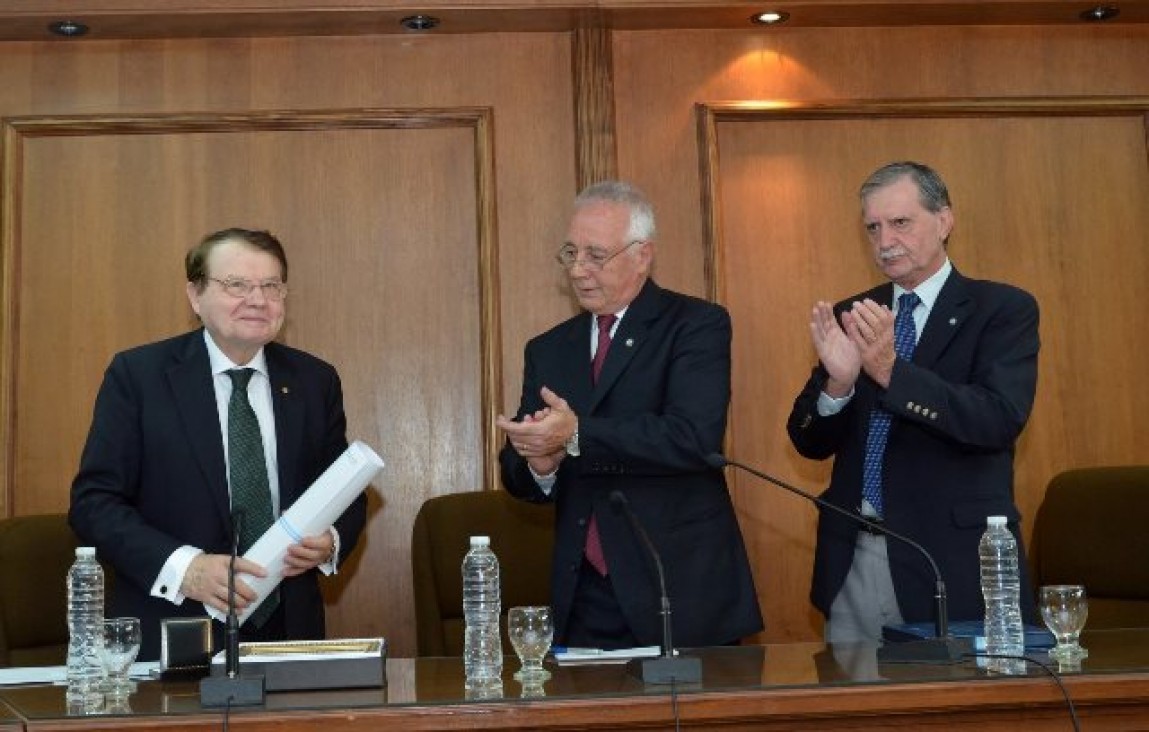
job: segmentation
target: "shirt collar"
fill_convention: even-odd
[[[248,364],[236,364],[229,359],[216,344],[208,331],[204,329],[204,339],[207,347],[212,376],[223,374],[230,370],[240,368],[251,368],[264,375],[265,378],[269,377],[264,349],[262,346]]]
[[[939,270],[920,284],[913,291],[919,297],[927,312],[931,311],[939,295],[941,290],[953,269],[951,262],[947,257]],[[896,306],[901,295],[909,291],[895,283],[893,287],[893,299]]]

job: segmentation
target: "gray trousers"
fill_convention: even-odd
[[[829,643],[882,643],[882,625],[898,625],[904,621],[898,607],[888,560],[886,537],[859,530],[851,567],[842,587],[832,604],[829,617],[825,625],[825,640]]]

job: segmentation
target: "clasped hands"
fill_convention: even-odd
[[[198,601],[223,613],[228,612],[228,581],[230,556],[225,554],[209,554],[203,553],[194,558],[187,569],[180,590],[185,597]],[[290,545],[284,559],[283,577],[294,577],[331,560],[334,549],[334,538],[329,531],[318,535],[305,537],[300,542]],[[266,568],[239,555],[235,561],[235,604],[237,612],[243,612],[259,595],[238,576],[244,574],[262,578],[267,576]]]
[[[840,325],[835,317],[832,305],[824,301],[817,302],[812,311],[810,327],[813,342],[819,358],[829,375],[829,379],[824,389],[829,396],[839,398],[849,394],[862,370],[884,389],[888,387],[896,357],[894,346],[894,315],[890,308],[868,298],[859,302],[854,302],[851,308],[843,312]]]
[[[577,416],[565,400],[545,386],[539,391],[545,406],[533,413],[523,415],[520,421],[516,422],[503,415],[497,417],[495,426],[504,431],[514,450],[527,461],[533,471],[538,475],[549,475],[554,473],[566,455],[565,445],[577,429]]]

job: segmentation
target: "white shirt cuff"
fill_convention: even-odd
[[[185,598],[180,588],[192,561],[203,552],[196,547],[185,545],[173,552],[165,563],[152,586],[150,594],[154,597],[165,599],[176,605],[181,605]]]
[[[850,391],[846,396],[838,398],[832,397],[825,393],[824,391],[819,393],[817,404],[817,411],[820,416],[831,416],[837,414],[847,405],[854,395],[854,390],[852,387]]]
[[[340,553],[341,542],[339,533],[335,527],[331,526],[328,531],[332,535],[334,543],[332,554],[330,561],[319,564],[318,569],[326,576],[338,574],[338,560]]]
[[[540,489],[545,495],[550,496],[557,478],[557,470],[547,475],[540,475],[535,472],[532,467],[528,464],[528,468],[532,476]]]

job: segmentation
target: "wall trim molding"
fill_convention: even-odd
[[[479,275],[481,427],[484,462],[482,472],[486,488],[497,489],[499,482],[497,454],[500,446],[495,420],[502,401],[501,337],[495,176],[494,113],[490,107],[460,107],[452,108],[285,110],[239,113],[216,113],[59,115],[8,117],[0,122],[0,302],[0,454],[3,458],[0,474],[0,517],[13,516],[15,468],[17,359],[20,334],[17,289],[20,265],[20,219],[24,145],[30,139],[55,136],[90,136],[311,130],[469,128],[474,136],[474,162]]]

